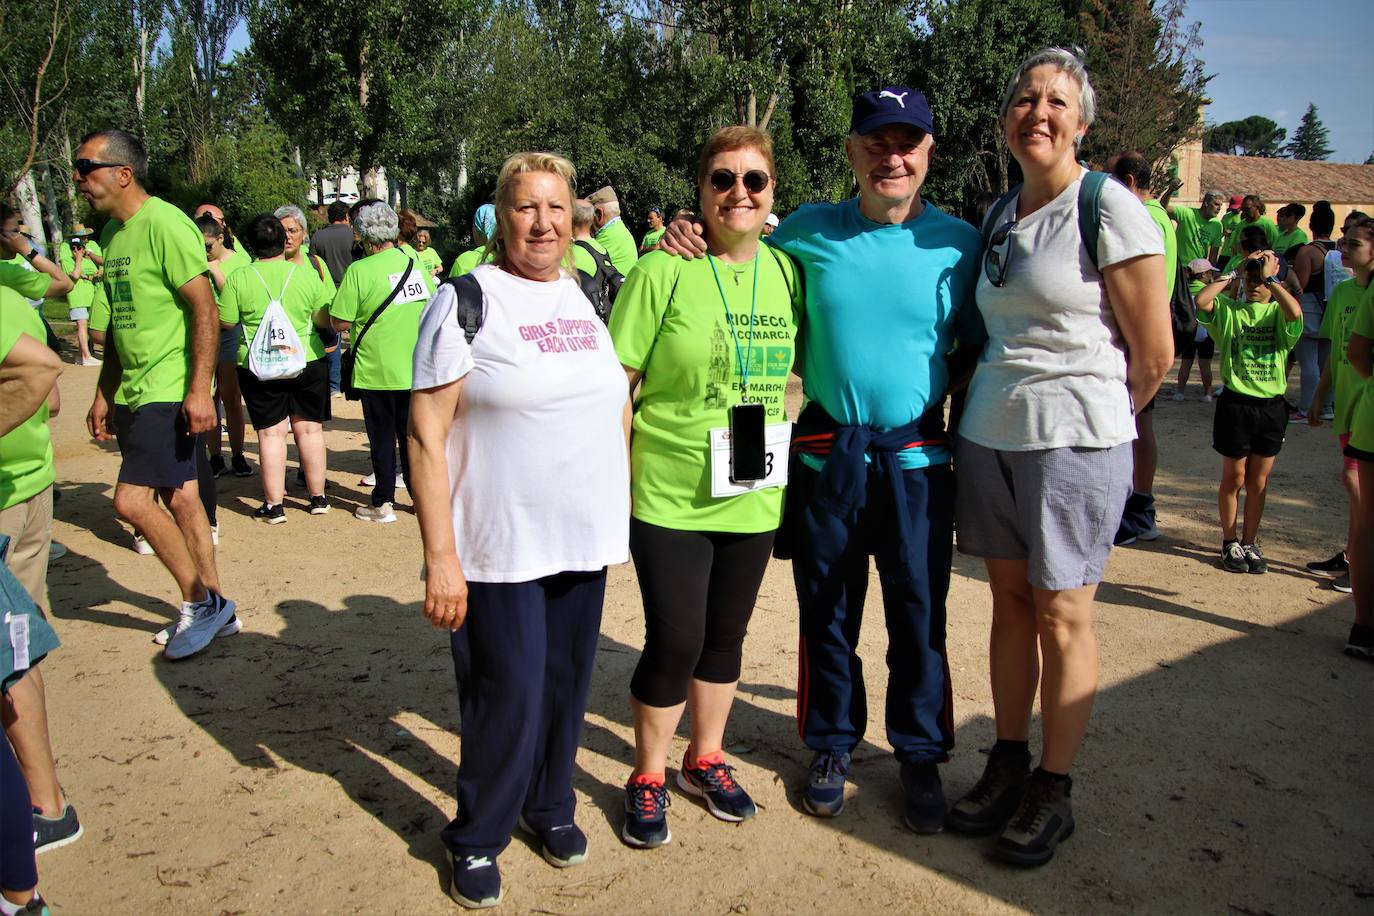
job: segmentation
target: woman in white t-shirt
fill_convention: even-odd
[[[990,666],[998,739],[981,780],[951,811],[946,824],[958,832],[1000,835],[994,852],[1015,865],[1043,865],[1073,829],[1068,773],[1086,730],[1099,672],[1091,609],[1133,476],[1134,405],[1148,404],[1173,359],[1162,236],[1143,206],[1126,188],[1108,179],[1101,187],[1096,253],[1086,251],[1079,224],[1079,196],[1086,172],[1076,161],[1077,148],[1094,117],[1095,99],[1083,64],[1067,50],[1047,49],[1029,57],[1009,83],[1001,108],[1005,138],[1025,177],[1024,183],[1002,208],[994,207],[976,299],[990,337],[971,384],[959,433],[957,528],[960,551],[984,558],[994,601]],[[1042,762],[1031,773],[1028,736],[1037,685],[1043,714]]]
[[[426,572],[425,616],[450,633],[464,727],[457,783],[457,816],[440,834],[452,858],[451,895],[464,907],[493,906],[502,896],[496,860],[517,823],[540,839],[544,857],[559,868],[580,863],[586,857],[587,839],[574,822],[573,769],[599,634],[607,566],[628,560],[629,477],[626,441],[630,393],[607,330],[580,289],[570,253],[574,168],[566,159],[548,153],[519,153],[506,160],[496,181],[496,231],[487,246],[493,261],[442,287],[424,310],[415,356],[410,422],[412,491],[420,522]],[[480,299],[480,326],[472,336],[465,306]]]

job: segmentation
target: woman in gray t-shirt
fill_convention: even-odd
[[[998,740],[981,781],[952,808],[946,824],[958,832],[1000,835],[994,852],[1014,864],[1043,865],[1073,829],[1068,774],[1087,727],[1099,671],[1092,617],[1093,600],[1131,484],[1134,408],[1151,400],[1173,356],[1161,234],[1137,198],[1110,179],[1100,186],[1097,251],[1088,253],[1080,231],[1079,203],[1086,172],[1076,161],[1077,146],[1094,118],[1095,98],[1082,63],[1070,52],[1047,48],[1024,62],[1006,89],[1001,111],[1006,140],[1026,179],[1017,192],[993,212],[976,299],[990,337],[970,387],[957,450],[959,550],[985,559],[994,602],[990,663]],[[1036,688],[1040,688],[1044,727],[1040,766],[1030,772],[1029,729]]]

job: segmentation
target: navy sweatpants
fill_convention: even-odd
[[[596,652],[606,583],[606,570],[591,573],[562,573],[526,583],[469,583],[468,610],[464,625],[450,636],[462,717],[461,756],[457,779],[457,816],[440,834],[445,845],[456,856],[496,856],[507,846],[520,814],[536,831],[572,823],[575,809],[572,776]]]
[[[906,556],[897,548],[896,519],[889,488],[871,465],[867,485],[867,505],[843,518],[824,513],[812,501],[820,473],[805,466],[789,485],[802,488],[803,506],[793,538],[793,573],[799,602],[801,632],[797,711],[799,731],[806,745],[815,750],[851,750],[863,739],[868,717],[862,662],[856,652],[868,583],[870,553],[878,568],[888,636],[886,718],[887,736],[897,758],[905,762],[942,761],[954,744],[951,689],[945,652],[946,604],[952,559],[954,490],[952,469],[942,466],[903,471],[910,544]]]
[[[27,786],[19,765],[7,741],[0,737],[0,887],[12,891],[24,891],[35,887],[38,882],[34,850],[33,815]]]

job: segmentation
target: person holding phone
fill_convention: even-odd
[[[776,181],[771,138],[756,127],[732,126],[715,132],[700,151],[697,177],[707,256],[688,261],[656,250],[645,255],[627,277],[611,316],[610,331],[636,397],[631,450],[632,511],[629,541],[641,589],[646,620],[645,647],[630,684],[637,759],[626,788],[626,819],[620,836],[630,847],[647,848],[668,843],[666,761],[683,710],[691,709],[691,735],[676,783],[683,792],[702,799],[713,816],[732,823],[753,817],[757,809],[723,754],[724,734],[741,668],[743,641],[781,517],[790,431],[783,405],[801,305],[797,268],[788,255],[760,244],[760,230],[772,207]]]

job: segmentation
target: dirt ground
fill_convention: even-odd
[[[897,769],[880,727],[886,674],[881,606],[874,577],[862,644],[873,728],[856,753],[847,809],[835,820],[804,815],[798,796],[808,758],[794,727],[796,605],[787,564],[774,561],[762,587],[727,745],[761,813],[743,825],[726,825],[675,791],[671,846],[634,852],[617,839],[633,742],[626,693],[643,634],[639,597],[630,566],[613,569],[576,781],[580,821],[591,839],[589,862],[563,872],[548,866],[519,835],[500,859],[508,913],[1044,912],[1369,912],[1374,898],[1374,802],[1368,753],[1374,745],[1374,666],[1341,655],[1353,604],[1302,567],[1341,545],[1346,519],[1333,434],[1294,426],[1276,467],[1262,537],[1271,564],[1268,576],[1233,575],[1219,569],[1210,405],[1201,402],[1195,374],[1189,401],[1158,403],[1161,464],[1156,490],[1163,538],[1115,552],[1097,606],[1103,684],[1075,776],[1077,831],[1047,868],[1025,873],[993,862],[987,841],[952,836],[918,837],[902,828]],[[333,513],[313,518],[293,490],[285,526],[262,526],[249,517],[262,498],[259,479],[220,479],[220,571],[245,627],[188,662],[167,663],[151,638],[174,614],[174,584],[155,558],[137,556],[110,503],[118,453],[87,438],[82,423],[98,369],[68,366],[61,385],[66,407],[53,423],[60,499],[53,533],[71,552],[50,568],[52,613],[65,645],[45,662],[53,736],[61,777],[86,826],[83,840],[40,858],[42,889],[58,913],[452,913],[437,833],[450,817],[459,746],[455,690],[446,639],[422,620],[418,525],[405,498],[398,524],[377,527],[351,518],[368,460],[358,405],[338,401],[328,436]],[[980,562],[958,556],[948,610],[958,746],[943,775],[951,799],[974,783],[993,738],[986,651],[991,601]]]

